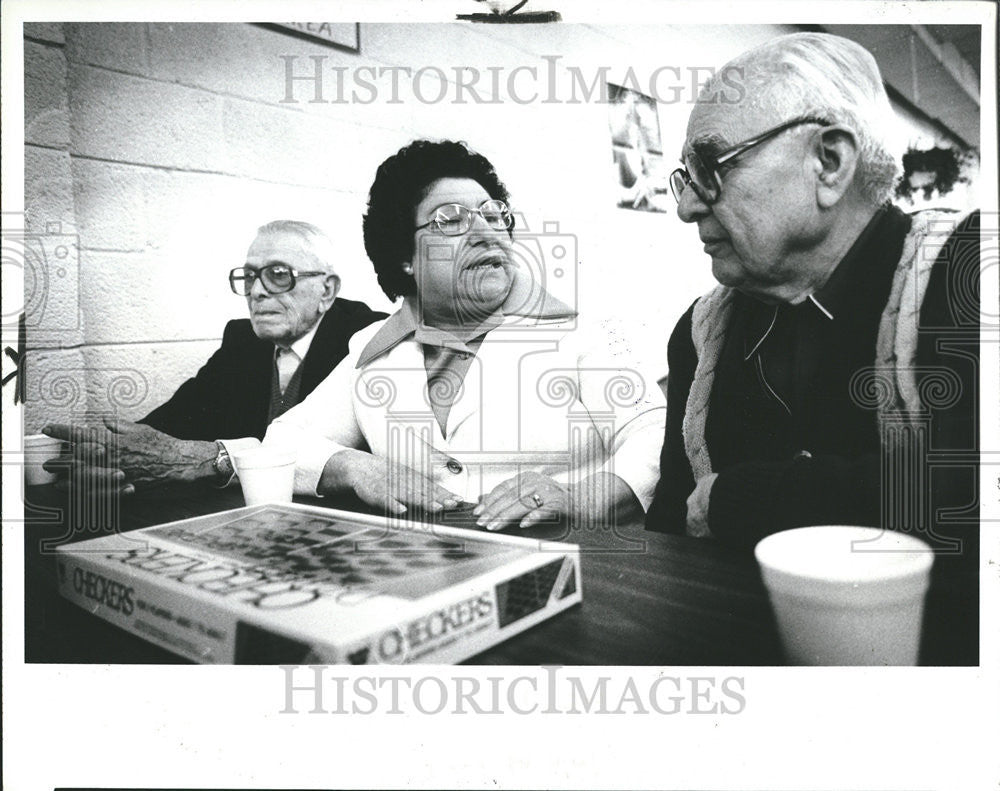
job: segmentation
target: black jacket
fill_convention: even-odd
[[[194,377],[184,382],[171,398],[140,421],[177,438],[192,440],[211,440],[250,437],[262,439],[267,428],[274,348],[273,343],[256,337],[249,319],[232,320],[226,325],[221,346]],[[338,298],[322,319],[304,360],[300,388],[300,400],[305,398],[347,354],[349,339],[359,330],[376,321],[386,318],[387,314],[370,310],[364,303]]]

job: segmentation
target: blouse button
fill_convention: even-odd
[[[803,449],[795,453],[792,460],[807,459],[812,459],[812,454],[808,451]]]
[[[458,475],[464,470],[460,462],[454,459],[449,459],[446,465],[447,469],[452,473]]]

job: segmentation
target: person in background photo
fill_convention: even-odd
[[[596,338],[577,326],[576,311],[551,295],[515,254],[514,220],[507,191],[489,160],[458,142],[417,140],[379,166],[364,219],[364,242],[381,286],[390,299],[404,298],[398,312],[354,336],[348,358],[305,401],[273,422],[263,443],[297,450],[296,493],[325,496],[352,495],[387,514],[432,514],[463,507],[478,526],[493,529],[539,523],[641,518],[655,487],[659,441],[665,420],[661,394],[608,354],[606,337]]]
[[[308,395],[346,355],[351,335],[385,316],[362,303],[337,297],[341,281],[334,268],[335,251],[332,242],[318,227],[302,221],[276,220],[261,226],[248,250],[245,264],[232,270],[228,279],[233,293],[246,298],[250,318],[230,321],[224,329],[222,344],[195,376],[183,383],[171,398],[137,423],[107,420],[101,428],[51,424],[42,432],[74,443],[68,483],[130,493],[167,482],[206,481],[225,486],[235,475],[231,458],[237,451],[260,444],[269,423]],[[49,462],[55,471],[66,470],[67,459]]]
[[[800,33],[777,38],[737,57],[718,73],[743,75],[744,98],[736,104],[719,99],[725,86],[717,79],[707,83],[689,118],[680,167],[670,178],[680,220],[695,225],[720,286],[694,303],[677,324],[668,345],[668,416],[656,494],[646,520],[647,529],[695,535],[747,548],[769,533],[801,526],[828,524],[864,525],[912,531],[938,550],[928,608],[947,608],[954,616],[954,642],[927,658],[975,662],[978,634],[978,518],[977,461],[930,468],[926,450],[969,455],[978,445],[979,216],[923,211],[911,217],[889,203],[898,168],[886,144],[893,113],[874,57],[855,42],[828,34]]]

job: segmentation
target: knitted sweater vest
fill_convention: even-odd
[[[880,428],[890,413],[912,420],[922,410],[914,368],[917,347],[919,316],[932,267],[949,236],[964,216],[952,212],[924,211],[914,215],[911,228],[904,241],[901,256],[895,270],[888,300],[881,316],[876,344],[876,356],[871,370],[858,372],[851,382],[852,391],[862,403],[874,402],[878,408]],[[685,450],[697,486],[687,500],[687,533],[696,536],[708,536],[708,507],[712,486],[718,474],[713,470],[705,433],[706,421],[715,372],[731,317],[735,291],[730,287],[718,286],[696,302],[692,316],[692,339],[698,360],[684,415],[682,429]]]

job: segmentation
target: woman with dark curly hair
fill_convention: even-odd
[[[417,140],[379,166],[364,219],[364,242],[383,290],[393,300],[404,297],[400,310],[354,336],[348,358],[301,404],[271,424],[265,443],[297,448],[296,492],[315,495],[353,494],[388,513],[436,513],[466,506],[478,525],[491,529],[565,519],[603,519],[613,512],[625,518],[648,506],[658,475],[657,462],[665,412],[658,389],[646,390],[640,377],[608,357],[606,340],[595,342],[578,328],[576,312],[544,290],[539,274],[519,260],[508,193],[489,161],[460,142]]]

